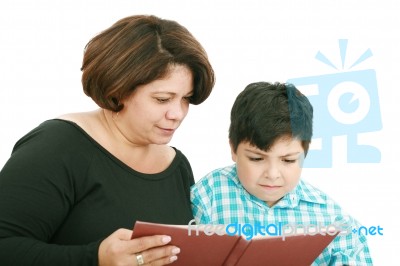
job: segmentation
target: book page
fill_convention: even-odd
[[[206,232],[204,231],[204,227],[194,225],[190,229],[188,225],[179,226],[148,223],[137,221],[134,227],[132,238],[161,234],[172,236],[171,244],[175,245],[181,249],[181,251],[178,255],[178,260],[170,265],[183,266],[221,266],[224,262],[229,254],[240,238],[239,236],[219,235],[206,230]]]

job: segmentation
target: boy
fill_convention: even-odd
[[[353,228],[359,228],[360,224],[351,217],[346,215],[337,204],[324,193],[300,179],[303,161],[307,153],[312,135],[312,123],[313,109],[308,99],[291,84],[259,82],[250,84],[238,95],[231,111],[231,122],[229,130],[229,139],[234,165],[214,170],[203,178],[192,187],[191,194],[193,213],[198,224],[221,224],[240,223],[268,225],[268,224],[301,225],[335,226],[343,231],[331,243],[314,262],[313,265],[373,265],[364,235],[351,233]]]

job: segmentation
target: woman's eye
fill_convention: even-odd
[[[156,100],[160,103],[165,103],[169,101],[169,98],[156,98]]]

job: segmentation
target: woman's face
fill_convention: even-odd
[[[170,69],[169,73],[163,78],[144,85],[138,86],[132,94],[128,98],[123,101],[124,107],[117,117],[114,115],[117,127],[126,139],[130,142],[137,145],[158,144],[165,144],[170,142],[175,131],[178,128],[188,112],[189,106],[189,99],[193,92],[193,79],[192,74],[188,67],[181,65],[172,65]]]

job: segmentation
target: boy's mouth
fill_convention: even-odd
[[[282,186],[272,185],[264,185],[260,184],[260,186],[266,189],[271,189],[271,190],[280,188]]]

